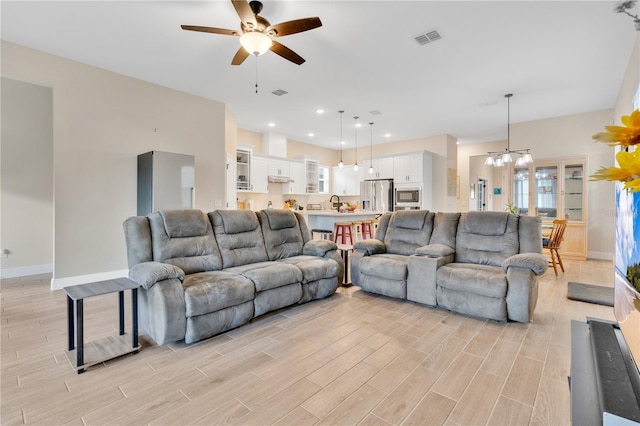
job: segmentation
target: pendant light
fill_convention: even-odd
[[[344,165],[342,155],[343,148],[342,147],[344,143],[343,136],[343,116],[344,110],[343,110],[338,111],[340,115],[340,160],[338,164],[338,168],[342,169]]]
[[[358,121],[359,117],[357,116],[354,117],[355,125],[355,160],[354,171],[358,171],[358,166],[357,157],[358,159],[357,152],[357,139]]]
[[[484,163],[486,165],[491,165],[495,167],[502,167],[508,163],[513,162],[513,155],[517,155],[518,157],[515,162],[515,166],[522,166],[533,163],[533,159],[530,153],[530,149],[510,150],[510,99],[514,94],[507,94],[503,96],[507,99],[507,147],[504,152],[488,152],[487,157]]]
[[[370,161],[371,161],[369,170],[369,174],[373,174],[374,172],[373,164],[372,161],[373,161],[372,156],[372,149],[373,129],[373,122],[370,122]]]

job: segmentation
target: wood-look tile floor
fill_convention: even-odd
[[[356,287],[342,288],[330,298],[275,312],[237,329],[191,346],[180,343],[158,346],[142,334],[142,349],[139,354],[125,356],[90,368],[83,374],[77,375],[66,358],[66,301],[63,291],[50,292],[48,275],[1,281],[1,424],[89,425],[94,424],[141,424],[164,425],[211,424],[307,425],[316,424],[364,425],[423,424],[570,425],[570,399],[567,379],[570,369],[570,319],[584,320],[586,316],[613,320],[612,308],[566,300],[567,281],[574,281],[612,286],[613,268],[611,261],[566,261],[567,272],[556,277],[551,269],[540,280],[538,303],[533,323],[501,323],[469,317],[412,303],[368,294]],[[117,296],[109,295],[85,300],[85,340],[91,340],[117,334]]]

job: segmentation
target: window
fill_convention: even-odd
[[[324,166],[320,166],[318,171],[319,173],[319,180],[318,193],[327,194],[329,193],[329,177],[330,173],[329,167]]]

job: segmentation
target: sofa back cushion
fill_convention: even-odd
[[[227,268],[265,261],[268,260],[261,228],[255,212],[248,210],[218,210],[207,214],[213,226],[214,234],[221,253],[223,267]]]
[[[518,215],[501,212],[468,212],[462,214],[457,228],[455,261],[461,263],[471,263],[500,266],[502,261],[508,257],[517,254],[519,250]]]
[[[152,238],[153,260],[171,264],[179,267],[187,274],[222,269],[222,262],[210,222],[205,214],[199,210],[167,210],[152,213],[148,215]]]
[[[414,254],[416,249],[429,243],[433,229],[433,225],[435,214],[426,210],[401,210],[393,213],[389,221],[384,237],[384,241],[387,253],[405,255],[410,255]]]
[[[456,245],[456,235],[461,213],[445,213],[439,212],[435,214],[433,230],[429,244],[441,244],[454,249]]]
[[[262,229],[267,255],[269,260],[276,260],[283,259],[294,256],[301,255],[304,242],[302,233],[296,217],[293,211],[276,209],[267,209],[259,212],[259,217]]]

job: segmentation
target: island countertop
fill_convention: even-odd
[[[334,210],[307,210],[298,212],[305,216],[309,229],[319,229],[333,231],[337,222],[349,222],[369,220],[375,219],[384,212],[379,212],[360,210],[353,213],[339,213]]]

